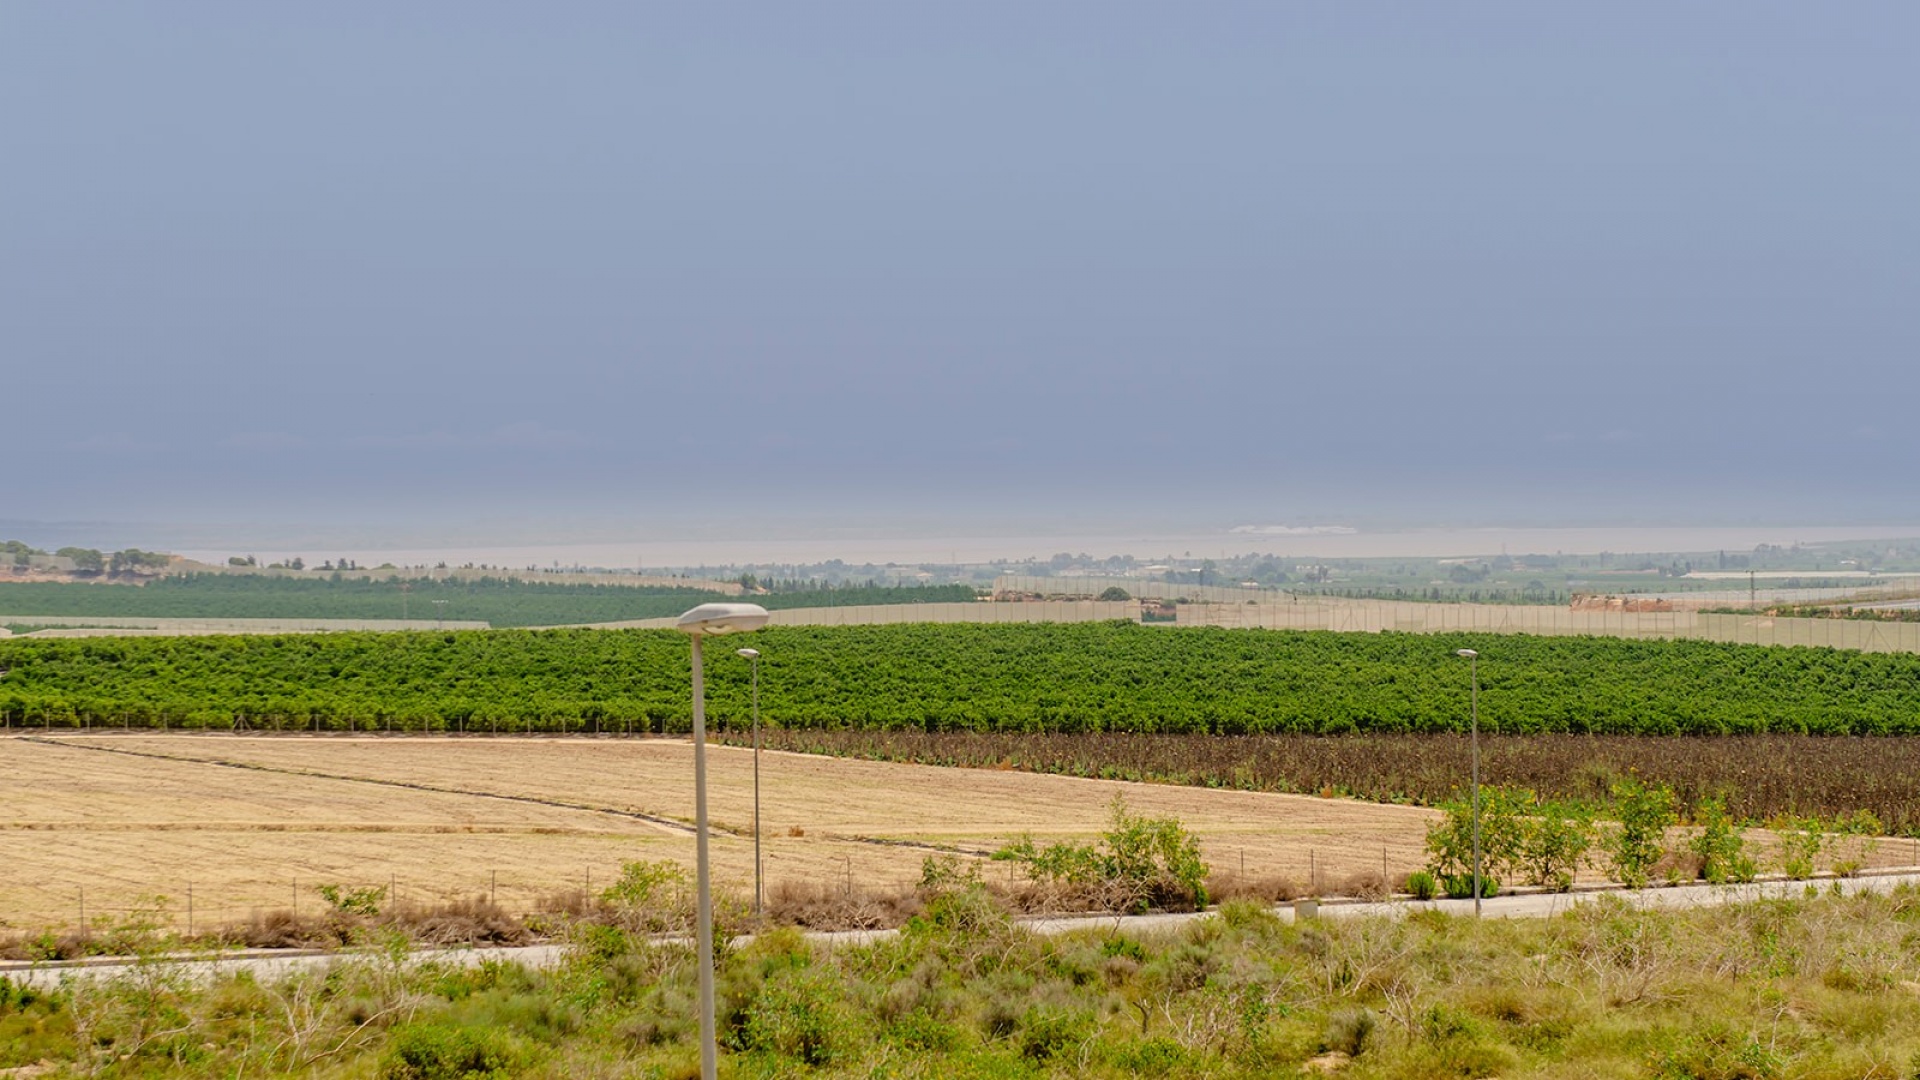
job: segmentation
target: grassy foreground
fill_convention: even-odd
[[[1085,932],[1045,938],[1025,929],[975,886],[940,891],[899,936],[871,944],[822,947],[786,929],[726,951],[719,970],[722,1075],[737,1077],[1240,1077],[1300,1075],[1303,1064],[1349,1077],[1912,1077],[1920,1067],[1920,893],[1751,903],[1709,911],[1657,914],[1606,901],[1549,920],[1476,922],[1440,915],[1284,924],[1256,905],[1234,903],[1171,934],[1130,938],[1106,923]],[[155,961],[111,982],[75,982],[46,995],[0,984],[0,1069],[47,1062],[52,1076],[678,1077],[695,1075],[694,974],[687,946],[642,944],[611,925],[578,926],[566,961],[549,972],[490,962],[468,970],[406,961],[402,944],[320,972],[261,982],[239,975],[197,984],[176,967]]]

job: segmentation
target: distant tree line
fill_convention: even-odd
[[[79,574],[131,574],[163,569],[171,564],[171,556],[130,548],[108,554],[96,549],[68,545],[51,552],[53,556],[70,560]],[[27,567],[35,556],[48,556],[48,552],[17,540],[0,541],[0,562],[13,567]]]

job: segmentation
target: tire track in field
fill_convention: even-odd
[[[44,736],[21,736],[21,741],[58,748],[102,752],[140,758],[362,784],[431,793],[480,798],[614,816],[644,822],[672,835],[693,836],[696,827],[683,821],[642,811],[529,796],[483,791],[255,763],[65,741]],[[824,832],[820,838],[882,847],[915,849],[937,854],[989,857],[988,850],[904,839]],[[751,830],[714,825],[710,822],[710,830],[750,839]]]
[[[538,797],[431,785],[422,783],[284,767],[212,757],[200,757],[118,747],[74,743],[38,736],[26,736],[23,741],[59,748],[117,754],[148,759],[363,784],[430,793],[480,798],[614,816],[644,822],[673,835],[692,836],[694,827],[678,820],[641,811]]]

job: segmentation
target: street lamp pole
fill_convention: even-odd
[[[1477,731],[1477,651],[1472,649],[1459,649],[1456,654],[1470,660],[1471,692],[1472,812],[1472,841],[1474,914],[1477,919],[1481,916],[1482,893],[1480,762]]]
[[[752,671],[753,792],[754,798],[753,825],[754,842],[755,888],[754,913],[757,918],[764,914],[763,897],[763,872],[761,830],[760,757],[761,743],[758,698],[758,676],[760,652],[752,648],[737,649],[737,654],[749,660]]]
[[[696,790],[696,923],[702,1080],[716,1080],[717,1062],[714,997],[711,885],[706,787],[704,690],[702,640],[707,635],[757,630],[768,621],[768,611],[756,604],[703,604],[682,614],[675,627],[691,636],[692,731]]]

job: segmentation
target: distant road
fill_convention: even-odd
[[[1740,644],[1825,647],[1860,651],[1920,653],[1920,622],[1770,617],[1765,615],[1670,611],[1576,610],[1562,606],[1503,605],[1348,599],[1247,590],[1233,594],[1237,600],[1179,604],[1174,625],[1363,632],[1518,634],[1700,640]],[[771,612],[773,626],[834,626],[912,623],[1061,623],[1142,619],[1139,601],[1043,600],[904,604],[784,609]],[[0,616],[0,623],[113,622],[122,628],[38,631],[32,637],[222,634],[317,633],[349,630],[483,630],[488,623],[426,620],[70,619]],[[615,622],[571,624],[564,628],[623,629],[671,629],[674,617]],[[1899,601],[1904,608],[1920,608],[1920,601]]]

